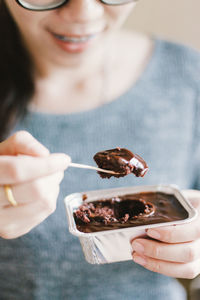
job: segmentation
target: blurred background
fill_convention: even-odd
[[[191,46],[200,50],[200,0],[139,0],[138,4],[129,18],[125,25],[126,27],[141,31],[143,32],[152,33],[161,37],[186,44]]]
[[[196,49],[200,51],[200,0],[139,0],[138,4],[129,18],[125,25],[125,27],[137,30],[143,32],[153,34],[160,37],[173,41],[182,43],[191,46]],[[200,276],[193,280],[180,280],[186,289],[188,293],[188,300],[200,300]]]

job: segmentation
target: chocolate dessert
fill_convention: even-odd
[[[95,232],[109,230],[132,227],[150,224],[160,223],[173,221],[186,219],[188,216],[187,212],[179,202],[174,195],[167,194],[160,192],[142,192],[144,193],[133,194],[129,194],[122,196],[115,197],[107,199],[103,199],[92,202],[84,202],[74,213],[74,217],[76,224],[78,230],[85,233]]]
[[[102,178],[109,178],[112,176],[119,178],[119,177],[123,177],[131,173],[138,177],[143,177],[146,173],[148,171],[148,167],[146,163],[139,155],[135,154],[134,154],[129,150],[122,148],[119,147],[117,148],[103,151],[99,152],[94,155],[94,159],[98,166],[100,168],[113,171],[117,173],[118,174],[111,174],[100,172],[98,172]]]

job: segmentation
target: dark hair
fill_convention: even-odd
[[[0,0],[0,39],[1,43],[0,52],[0,142],[4,139],[18,119],[25,115],[27,106],[34,91],[34,84],[32,76],[32,65],[31,60],[23,44],[17,27],[8,10],[4,1]]]

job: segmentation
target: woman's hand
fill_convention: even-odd
[[[21,131],[15,134],[0,144],[0,237],[8,239],[16,238],[28,232],[33,228],[40,223],[52,213],[53,213],[56,207],[56,202],[59,192],[59,185],[63,178],[64,172],[70,162],[70,157],[64,154],[49,154],[49,151],[28,133],[29,132]],[[12,190],[14,197],[18,204],[15,208],[8,202],[3,185],[11,185]]]
[[[133,255],[133,260],[137,263],[142,265],[147,269],[169,276],[179,278],[193,279],[200,274],[200,214],[195,220],[187,224],[157,228],[147,230],[147,236],[155,240],[140,238],[138,238],[132,241]],[[190,201],[195,208],[200,212],[200,191],[192,190],[187,190],[183,193]]]

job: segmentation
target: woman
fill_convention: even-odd
[[[200,185],[199,150],[199,131],[197,119],[199,114],[199,75],[200,57],[198,53],[185,47],[138,34],[124,31],[119,28],[137,3],[124,0],[74,0],[66,1],[6,0],[1,2],[0,10],[1,32],[1,135],[4,140],[0,145],[0,197],[1,201],[0,236],[0,254],[1,260],[0,299],[110,299],[171,299],[182,300],[186,297],[183,289],[174,278],[193,278],[200,273],[200,255],[198,250],[200,242],[199,218],[189,224],[147,231],[147,235],[152,239],[136,239],[132,243],[134,261],[96,266],[90,265],[85,262],[78,239],[68,233],[62,198],[69,193],[95,189],[142,184],[174,183],[185,189],[198,189]],[[119,179],[102,180],[91,171],[68,169],[70,160],[81,163],[92,164],[92,157],[97,151],[116,147],[123,146],[143,156],[150,166],[150,173],[140,180],[131,176]],[[199,190],[186,190],[185,195],[199,209]],[[67,169],[63,182],[63,172]],[[12,191],[14,196],[5,193]]]

